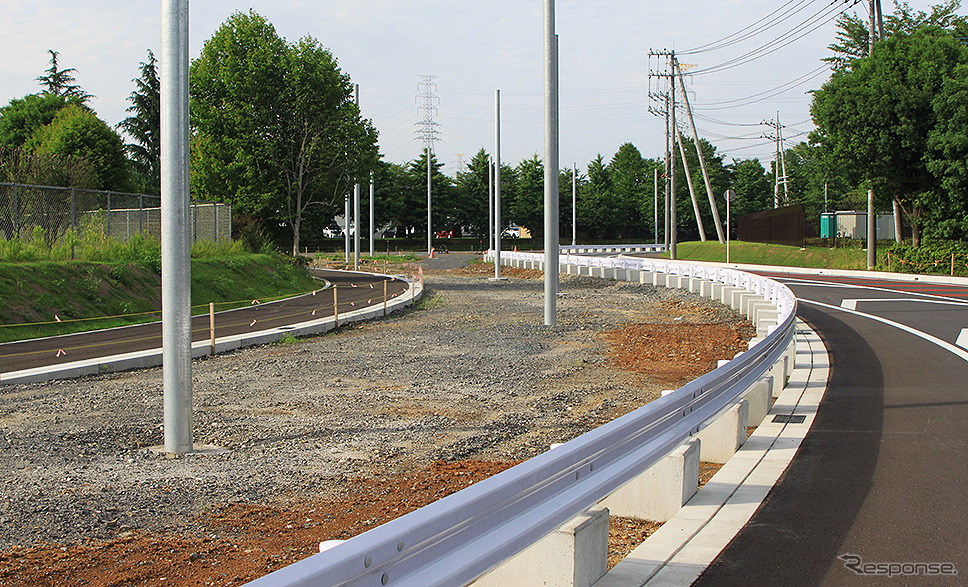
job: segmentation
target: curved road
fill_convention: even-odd
[[[270,303],[216,313],[216,336],[221,337],[249,333],[322,318],[333,315],[333,289],[337,289],[337,299],[341,313],[383,303],[383,283],[387,282],[387,297],[391,298],[402,294],[408,287],[406,282],[386,275],[315,270],[314,275],[328,283],[315,293]],[[153,323],[53,337],[0,344],[0,372],[12,372],[144,350],[161,348],[161,322]],[[192,318],[192,341],[209,340],[209,316],[205,314]]]
[[[819,333],[829,351],[831,366],[829,383],[814,424],[785,473],[749,522],[695,582],[697,586],[858,585],[890,584],[966,585],[968,571],[968,357],[968,287],[869,279],[772,275],[790,286],[799,299],[800,316]]]

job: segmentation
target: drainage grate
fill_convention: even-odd
[[[797,424],[804,423],[805,419],[804,415],[779,414],[774,416],[772,422],[777,423],[786,423]]]

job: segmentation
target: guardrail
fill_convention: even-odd
[[[382,585],[447,586],[468,584],[593,505],[647,469],[729,409],[781,358],[794,337],[796,302],[791,291],[777,282],[734,270],[659,260],[565,256],[560,259],[565,271],[581,272],[581,268],[615,271],[638,271],[640,280],[645,272],[685,276],[739,288],[761,295],[779,310],[777,321],[747,352],[667,395],[560,446],[472,486],[255,581],[252,586]],[[502,253],[502,263],[542,268],[543,254]]]
[[[620,245],[560,245],[559,248],[560,253],[572,254],[603,253],[636,253],[649,252],[653,253],[665,251],[665,244],[622,244]]]

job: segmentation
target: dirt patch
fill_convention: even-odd
[[[747,350],[747,344],[754,333],[752,326],[747,323],[715,324],[626,324],[602,334],[609,344],[609,362],[613,367],[636,373],[656,383],[677,387],[715,368],[718,360],[731,357],[740,352]]]

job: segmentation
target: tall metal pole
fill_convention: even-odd
[[[572,246],[576,246],[576,225],[577,215],[576,211],[577,193],[577,163],[573,162],[572,192]]]
[[[189,60],[189,0],[161,0],[161,52],[160,57],[161,121],[162,314],[164,434],[164,448],[168,453],[186,453],[192,451],[192,402],[190,264],[189,172],[189,102],[188,98]]]
[[[350,233],[351,211],[350,196],[348,192],[344,198],[344,249],[345,265],[349,266],[351,257],[351,246]]]
[[[544,324],[548,326],[556,326],[556,313],[559,267],[558,203],[559,196],[558,183],[558,54],[557,37],[555,33],[555,0],[544,0],[545,64],[545,125],[544,190],[544,265],[545,286],[544,291]]]
[[[501,126],[500,119],[500,89],[495,90],[495,144],[494,167],[494,216],[495,220],[494,229],[495,270],[494,279],[501,279],[501,235],[502,231],[501,214],[501,137],[500,130]]]
[[[374,220],[375,210],[374,198],[375,194],[374,173],[372,170],[370,173],[369,196],[369,254],[371,258],[375,255],[375,218]]]
[[[359,270],[360,248],[360,233],[362,229],[360,219],[360,185],[358,182],[354,184],[354,192],[353,211],[355,231],[354,232],[354,270]],[[359,91],[359,84],[355,84],[355,102],[358,109],[360,104]]]
[[[488,250],[493,252],[494,246],[494,168],[493,157],[488,157],[488,222]]]
[[[666,117],[665,158],[664,162],[665,168],[663,219],[663,230],[665,251],[669,251],[671,243],[670,238],[670,203],[671,199],[670,188],[671,171],[670,162],[670,140],[671,136],[670,129],[670,125],[671,103],[668,94],[666,94]]]
[[[426,148],[427,164],[427,254],[430,255],[432,251],[432,223],[431,214],[432,210],[431,205],[431,182],[432,176],[431,153],[431,148],[429,142]]]
[[[658,208],[659,186],[659,171],[657,167],[654,170],[654,241],[657,246],[659,242],[659,230],[658,226],[659,218]]]
[[[877,246],[876,231],[876,218],[873,199],[874,195],[873,189],[868,189],[867,216],[867,229],[868,233],[867,238],[867,270],[873,270],[876,264],[876,250]]]
[[[677,260],[677,218],[676,185],[675,177],[676,173],[676,144],[678,133],[676,121],[675,79],[672,79],[670,85],[670,119],[672,139],[673,143],[670,152],[670,238],[669,255],[672,260]],[[676,66],[676,60],[674,52],[670,55],[671,65],[670,70],[674,77]]]
[[[787,169],[785,163],[785,155],[783,151],[782,124],[781,126],[779,113],[777,110],[776,124],[777,122],[777,132],[779,148],[780,160],[782,168],[783,176],[784,200],[785,205],[789,204],[789,197]]]

